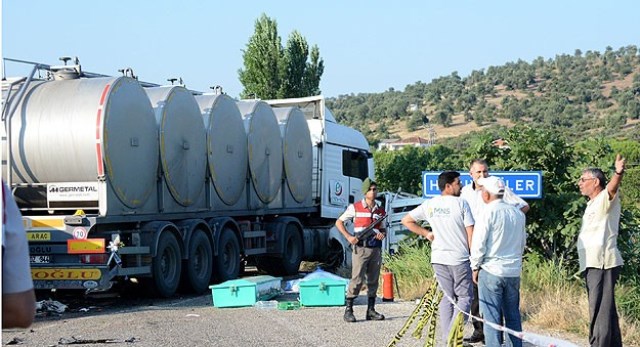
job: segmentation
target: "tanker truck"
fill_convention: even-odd
[[[166,298],[183,289],[198,293],[206,292],[209,284],[237,278],[246,264],[252,264],[272,275],[296,275],[302,260],[319,261],[337,265],[348,261],[348,246],[333,225],[348,204],[361,198],[360,188],[365,177],[373,177],[373,161],[365,136],[354,129],[338,124],[321,96],[280,100],[236,100],[221,92],[208,94],[187,89],[180,85],[157,85],[138,81],[130,70],[116,77],[84,72],[79,63],[56,66],[8,59],[13,63],[31,64],[24,77],[3,77],[2,177],[9,186],[22,212],[29,243],[32,276],[36,289],[79,289],[87,292],[108,290],[115,284],[134,278]]]

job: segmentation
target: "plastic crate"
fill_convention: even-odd
[[[302,281],[299,283],[300,301],[301,305],[306,306],[343,306],[345,303],[345,294],[347,282],[346,281],[330,279],[313,279],[315,280]]]
[[[281,293],[281,278],[264,275],[265,276],[256,276],[240,279],[227,281],[220,284],[209,286],[212,292],[212,304],[216,307],[235,307],[252,306],[258,301],[270,300]]]
[[[279,310],[295,310],[300,308],[301,306],[299,301],[281,301],[283,302],[278,302],[278,306],[277,306]]]

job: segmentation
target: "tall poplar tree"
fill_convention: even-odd
[[[264,99],[299,97],[315,95],[320,93],[319,85],[324,68],[324,62],[320,57],[319,48],[315,44],[311,50],[311,58],[309,62],[309,47],[307,41],[299,32],[294,30],[289,36],[286,47],[282,47],[280,38],[277,33],[277,22],[263,14],[256,22],[254,35],[249,39],[246,50],[243,50],[244,68],[239,70],[239,78],[244,87],[240,97],[246,98],[253,97]]]
[[[256,97],[263,99],[273,99],[278,97],[277,93],[280,87],[280,69],[282,53],[282,49],[281,40],[278,34],[276,21],[271,19],[264,14],[255,22],[255,31],[253,35],[249,40],[246,50],[243,50],[244,68],[239,70],[239,78],[244,87],[240,97],[245,98]]]
[[[313,45],[311,52],[311,61],[307,65],[304,81],[305,86],[304,87],[306,91],[307,95],[317,95],[321,93],[319,86],[322,75],[324,71],[324,63],[320,56],[319,49],[317,45]]]
[[[303,36],[297,31],[293,31],[289,37],[284,51],[283,62],[282,81],[279,94],[282,97],[298,97],[307,96],[304,84],[305,71],[307,67],[307,59],[309,52],[307,43]]]

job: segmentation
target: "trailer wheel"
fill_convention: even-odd
[[[297,226],[293,223],[289,223],[286,228],[284,238],[284,247],[280,265],[284,275],[294,275],[298,273],[303,255],[303,244],[300,232]]]
[[[296,224],[290,223],[287,225],[283,235],[284,241],[283,250],[281,256],[261,256],[257,258],[257,266],[259,270],[264,271],[271,275],[282,276],[297,274],[303,257],[303,247],[302,238]]]
[[[180,281],[181,271],[181,255],[180,248],[175,236],[170,232],[166,231],[161,234],[158,245],[157,253],[152,262],[153,281],[155,285],[155,289],[160,296],[165,297],[170,297],[175,294]]]
[[[187,273],[187,280],[190,287],[195,293],[200,294],[204,293],[207,289],[212,275],[213,262],[212,253],[212,246],[208,238],[202,230],[196,230],[191,239],[188,250],[188,257],[186,269]]]
[[[213,276],[216,282],[223,282],[228,280],[237,278],[239,276],[241,259],[239,242],[232,230],[225,228],[221,233],[218,246],[218,253],[215,259],[215,263]]]

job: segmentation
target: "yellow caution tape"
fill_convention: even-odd
[[[447,342],[447,347],[463,347],[464,325],[464,317],[462,313],[458,312],[450,330]]]
[[[443,296],[453,304],[454,308],[458,313],[449,332],[447,340],[447,347],[462,347],[464,331],[465,315],[487,324],[497,330],[506,332],[532,344],[544,346],[565,347],[579,347],[571,342],[549,337],[523,331],[519,332],[485,320],[462,311],[452,298],[448,297],[438,286],[437,281],[434,281],[420,301],[405,323],[389,343],[386,347],[395,347],[413,324],[415,320],[419,317],[416,327],[412,335],[419,339],[422,337],[422,332],[428,325],[427,336],[424,342],[424,346],[432,347],[435,346],[436,337],[435,335],[438,313],[438,305]]]

